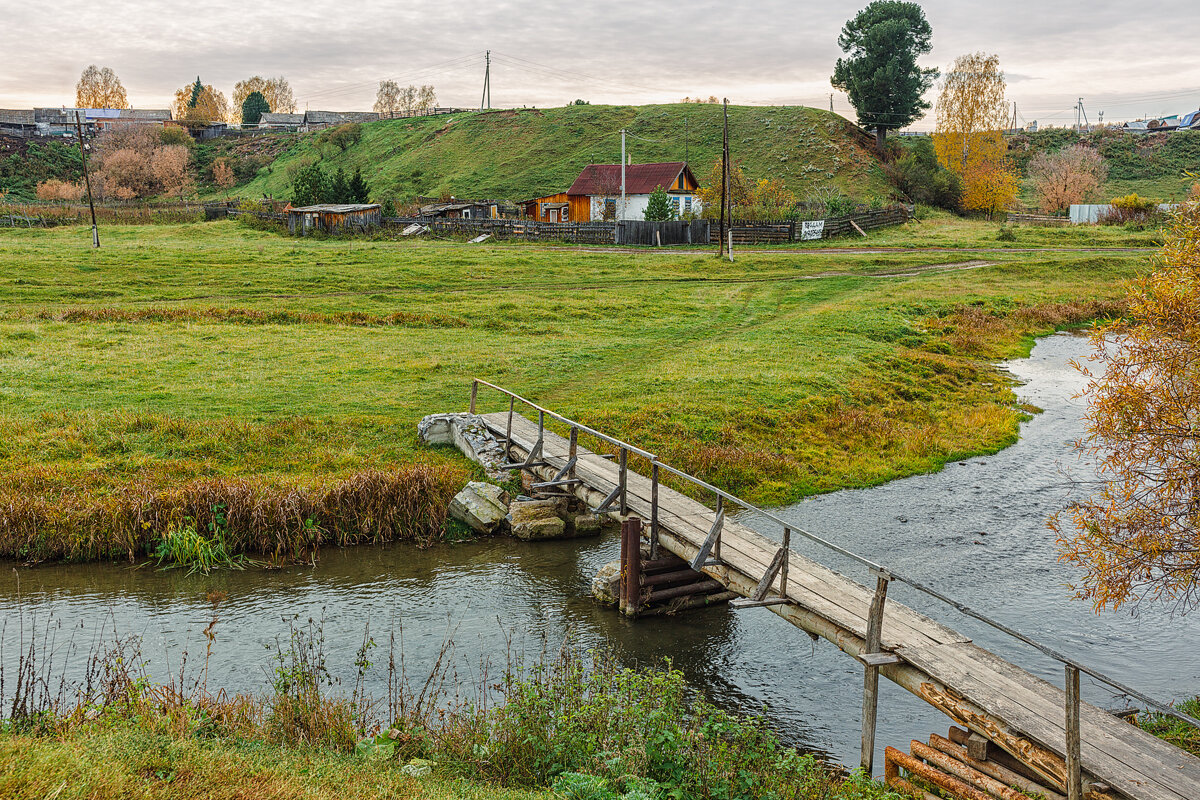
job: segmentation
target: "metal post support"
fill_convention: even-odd
[[[623,518],[628,513],[627,494],[627,472],[628,450],[622,446],[620,451],[619,460],[619,487],[620,513]]]
[[[626,576],[626,593],[624,598],[623,611],[627,616],[637,616],[640,607],[641,591],[641,534],[642,524],[640,519],[636,517],[630,517],[622,522],[622,537],[626,542],[625,552],[627,560],[623,570]]]
[[[650,560],[658,559],[659,549],[658,508],[659,470],[657,460],[651,464],[651,506],[650,539]]]
[[[625,614],[625,597],[629,597],[629,537],[625,532],[625,526],[623,522],[620,526],[620,580],[617,585],[617,607],[621,613]]]
[[[477,380],[473,380],[472,383],[469,408],[470,413],[473,414],[476,412],[476,404],[479,385]]]
[[[1079,669],[1068,664],[1065,668],[1066,684],[1066,784],[1068,800],[1083,800],[1080,723],[1080,688]]]
[[[867,662],[864,672],[864,687],[862,720],[861,765],[867,775],[872,775],[873,765],[878,695],[878,666]],[[877,573],[877,588],[870,607],[867,625],[864,653],[868,655],[878,653],[881,647],[883,615],[890,576]]]

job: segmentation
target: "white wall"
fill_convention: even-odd
[[[621,213],[621,201],[619,195],[612,197],[592,197],[591,204],[591,220],[596,221],[603,220],[605,201],[610,199],[616,201],[617,207],[618,219],[635,220],[644,220],[650,195],[646,194],[633,195],[627,193],[624,214]],[[692,196],[692,212],[698,215],[703,210],[699,199]],[[685,195],[670,195],[680,199],[680,213],[684,213]]]

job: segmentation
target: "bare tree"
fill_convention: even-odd
[[[172,193],[178,192],[181,202],[186,203],[186,194],[192,187],[193,181],[188,169],[189,152],[187,147],[182,145],[170,145],[159,148],[151,159],[151,166],[154,176],[162,187],[164,192]]]
[[[401,89],[395,81],[389,80],[380,81],[375,103],[373,109],[383,117],[394,118],[401,107]]]
[[[432,113],[436,107],[436,95],[433,85],[422,85],[418,91],[417,100],[417,109],[419,113],[426,114]]]
[[[1067,209],[1073,204],[1082,203],[1094,198],[1107,178],[1108,172],[1107,164],[1096,151],[1076,144],[1053,153],[1039,152],[1028,162],[1027,171],[1042,210],[1048,212],[1055,212]]]

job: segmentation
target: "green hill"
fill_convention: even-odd
[[[621,128],[628,130],[627,151],[634,162],[689,161],[702,183],[721,153],[722,108],[714,105],[674,104],[651,106],[570,106],[562,108],[475,112],[364,124],[358,141],[337,143],[329,133],[308,135],[236,191],[239,196],[291,198],[291,178],[300,167],[319,160],[328,168],[362,169],[375,197],[410,200],[418,196],[454,196],[517,200],[566,190],[587,163],[620,163]],[[892,193],[866,136],[842,117],[821,110],[801,107],[730,107],[730,148],[750,179],[782,178],[800,200],[819,192],[835,191],[860,200],[888,197]]]

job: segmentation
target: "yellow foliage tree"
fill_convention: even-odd
[[[1087,452],[1099,458],[1100,488],[1097,494],[1055,517],[1050,524],[1063,548],[1062,559],[1083,567],[1084,577],[1077,591],[1100,608],[1160,601],[1186,611],[1200,606],[1200,434],[1196,421],[1200,418],[1200,202],[1187,202],[1177,211],[1164,246],[1153,267],[1130,284],[1125,317],[1096,329],[1092,335],[1094,368],[1079,367],[1091,381],[1086,388],[1088,436],[1082,444]]]
[[[257,91],[261,93],[274,113],[296,113],[297,105],[291,88],[286,78],[282,76],[267,79],[260,76],[253,76],[247,79],[236,83],[232,94],[232,108],[240,110],[245,100],[252,92]]]
[[[190,84],[175,92],[172,110],[175,119],[189,125],[206,125],[212,123],[230,121],[228,102],[222,92],[216,90],[210,85],[202,85],[200,92],[195,91],[196,84]]]
[[[1007,121],[1006,85],[996,54],[973,53],[959,57],[944,78],[936,109],[937,123],[933,139],[936,154],[940,164],[963,180],[963,206],[967,209],[986,212],[989,216],[1011,205],[1019,187],[1019,180],[1008,156],[1002,133]]]
[[[93,64],[84,70],[76,87],[76,106],[80,108],[106,108],[123,109],[129,107],[125,90],[118,77],[110,67],[101,68]]]

